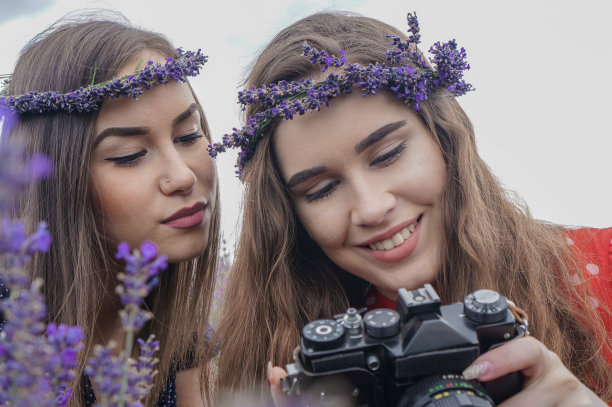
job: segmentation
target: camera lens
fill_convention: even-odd
[[[448,374],[442,375],[428,376],[408,388],[403,394],[397,403],[397,407],[466,407],[470,406],[481,407],[495,407],[494,403],[484,390],[477,382],[465,379],[460,375]]]

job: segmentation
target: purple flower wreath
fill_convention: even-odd
[[[186,82],[186,77],[198,75],[202,65],[207,62],[207,56],[202,55],[201,50],[195,52],[183,51],[180,47],[177,51],[178,55],[177,59],[167,58],[165,64],[155,64],[151,61],[147,62],[144,68],[140,72],[87,87],[83,87],[66,93],[62,93],[55,91],[40,92],[36,91],[31,91],[23,95],[15,96],[8,96],[0,98],[0,105],[8,108],[18,113],[30,113],[39,114],[59,111],[83,113],[97,110],[102,100],[107,97],[114,98],[122,96],[136,98],[143,93],[144,89],[149,89],[156,84],[166,84],[172,80]]]
[[[343,70],[343,75],[331,73],[325,81],[315,83],[312,79],[291,82],[283,81],[238,92],[238,100],[244,110],[247,105],[260,105],[264,110],[249,117],[245,126],[223,136],[222,142],[209,145],[209,154],[213,157],[229,148],[239,148],[237,167],[238,177],[251,158],[268,125],[278,118],[290,120],[297,114],[302,115],[308,111],[319,110],[323,105],[328,106],[331,100],[339,95],[352,93],[354,87],[362,88],[362,96],[374,95],[384,86],[392,91],[408,105],[412,106],[417,112],[420,108],[419,103],[427,99],[427,95],[442,87],[456,97],[474,89],[463,80],[464,71],[470,68],[465,60],[466,54],[464,48],[458,49],[456,42],[452,40],[443,44],[437,42],[430,48],[432,69],[416,47],[420,41],[419,26],[416,14],[409,13],[407,18],[409,37],[405,43],[400,37],[388,35],[394,48],[388,51],[386,57],[389,64],[374,63],[364,67],[354,63],[346,65],[345,52],[340,49],[340,57],[330,56],[324,51],[320,51],[304,43],[303,54],[313,64],[323,65],[322,73],[331,66]]]

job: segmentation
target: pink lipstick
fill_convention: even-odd
[[[161,222],[162,224],[179,229],[188,229],[199,225],[203,221],[206,205],[204,202],[198,202],[190,207],[186,207],[179,210]]]
[[[418,243],[420,235],[422,215],[417,218],[403,223],[362,243],[360,248],[367,253],[379,261],[387,263],[392,263],[400,261],[409,256],[415,249]],[[388,239],[400,230],[412,224],[415,224],[414,232],[400,244],[389,250],[374,250],[366,245],[385,239]]]

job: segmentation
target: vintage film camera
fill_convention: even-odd
[[[300,346],[294,351],[294,362],[285,366],[288,374],[281,382],[283,391],[296,405],[315,406],[382,406],[413,407],[494,406],[522,389],[522,374],[516,372],[487,383],[481,383],[464,379],[461,374],[479,355],[514,338],[527,334],[527,321],[520,316],[514,317],[505,298],[493,290],[478,290],[466,296],[464,301],[440,307],[440,299],[430,284],[416,290],[400,289],[395,309],[358,310],[351,308],[333,319],[324,319],[311,322],[303,328]]]

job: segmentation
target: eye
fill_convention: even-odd
[[[144,150],[137,153],[131,154],[131,155],[115,157],[106,158],[104,160],[114,162],[115,166],[122,167],[130,167],[136,164],[139,160],[139,159],[148,153]]]
[[[199,139],[203,137],[203,135],[198,133],[199,132],[195,132],[190,134],[174,138],[174,143],[185,145],[189,145],[193,144]]]
[[[327,184],[323,187],[315,192],[314,193],[305,195],[305,198],[308,203],[324,198],[328,196],[335,190],[340,181],[336,180]]]
[[[403,142],[391,150],[375,158],[370,164],[372,166],[379,165],[377,166],[384,167],[390,165],[397,160],[403,151],[405,150],[406,146],[405,142]]]

